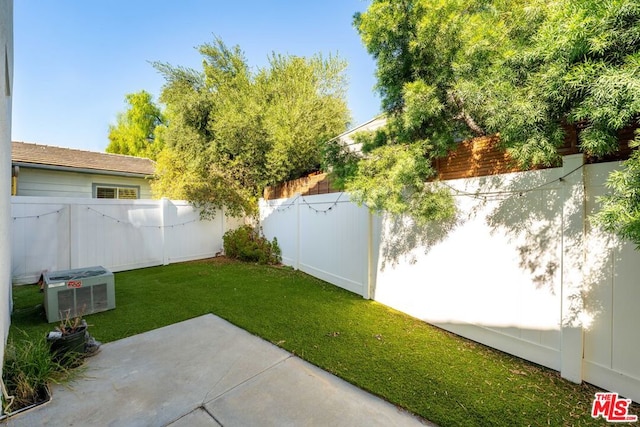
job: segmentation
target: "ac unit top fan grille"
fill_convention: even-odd
[[[103,268],[92,268],[90,269],[83,269],[71,270],[60,272],[56,272],[52,274],[46,276],[49,282],[54,282],[74,280],[81,279],[103,275],[108,274],[107,270]]]

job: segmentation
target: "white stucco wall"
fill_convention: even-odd
[[[60,197],[84,197],[89,198],[93,197],[93,184],[100,184],[124,186],[134,186],[139,188],[139,199],[152,199],[150,181],[144,178],[107,175],[50,170],[24,167],[20,167],[17,182],[17,196]]]
[[[11,299],[11,207],[10,203],[11,163],[11,127],[13,67],[13,0],[0,0],[0,334],[0,366],[2,366],[7,335],[10,323]]]

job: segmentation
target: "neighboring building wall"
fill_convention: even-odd
[[[20,167],[17,182],[17,196],[26,196],[65,197],[94,197],[93,190],[94,184],[101,184],[139,187],[139,199],[152,199],[150,181],[143,178],[71,172],[36,168]]]
[[[11,301],[11,209],[10,202],[11,174],[11,133],[13,65],[13,0],[0,0],[0,334],[0,366],[2,366],[7,335],[10,323]]]
[[[353,136],[361,132],[372,132],[377,130],[385,126],[387,121],[385,116],[381,115],[369,121],[359,125],[354,128],[347,131],[337,137],[349,150],[357,152],[361,152],[362,148],[362,143],[357,143],[353,140]]]

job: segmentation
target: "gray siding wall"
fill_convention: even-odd
[[[89,198],[93,197],[93,184],[100,184],[130,186],[139,186],[139,199],[152,199],[150,181],[144,178],[128,177],[72,172],[20,167],[17,186],[17,196],[73,197],[84,197]]]

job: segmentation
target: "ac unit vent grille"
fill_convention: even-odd
[[[107,283],[102,284],[98,284],[93,287],[93,299],[92,303],[95,310],[98,311],[108,310],[108,304]]]
[[[61,290],[57,292],[58,306],[58,311],[63,312],[71,311],[71,316],[75,316],[77,314],[75,309],[74,298],[74,290],[72,289],[65,290]]]

